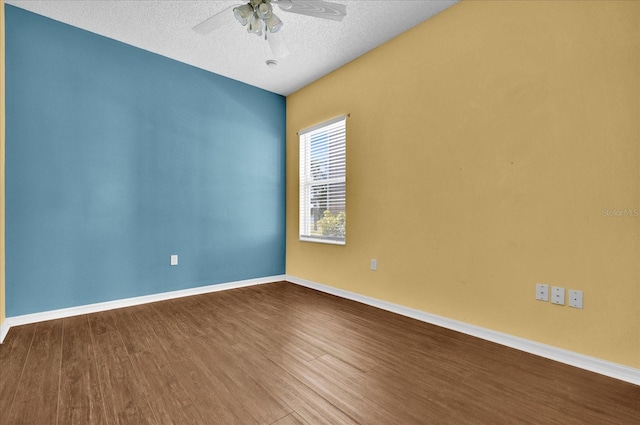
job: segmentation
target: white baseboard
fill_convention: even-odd
[[[11,317],[7,317],[0,327],[0,343],[3,341],[10,327],[75,316],[126,307],[150,303],[165,300],[244,287],[286,280],[284,275],[273,276],[218,284],[148,295],[105,302],[61,309]]]
[[[2,343],[7,334],[9,330],[10,326],[7,320],[5,319],[0,325],[0,343]]]
[[[372,306],[395,313],[486,340],[576,367],[631,383],[640,386],[640,370],[627,366],[592,357],[503,333],[417,310],[366,296],[287,275],[285,279],[289,282]]]

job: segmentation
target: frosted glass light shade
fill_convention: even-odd
[[[235,7],[233,10],[235,18],[244,26],[248,23],[253,11],[249,3],[241,6]]]
[[[256,8],[256,12],[259,18],[265,20],[272,16],[272,7],[270,3],[266,3],[263,2]]]
[[[258,14],[253,13],[250,18],[249,20],[249,24],[247,30],[249,33],[253,33],[258,35],[262,35],[262,22],[257,15]]]
[[[274,33],[278,31],[282,28],[283,24],[283,22],[274,14],[273,13],[270,17],[264,20],[265,22],[266,27],[269,32]]]

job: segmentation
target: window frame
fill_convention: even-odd
[[[299,230],[298,235],[300,241],[330,244],[335,245],[346,245],[346,204],[347,200],[346,189],[346,165],[347,113],[299,131]],[[314,234],[310,227],[316,225],[318,217],[314,218],[312,189],[315,188],[325,187],[324,201],[327,209],[323,213],[329,212],[329,217],[335,218],[338,235],[330,235]],[[313,167],[312,163],[311,152],[326,148],[324,164],[328,173],[336,175],[321,179],[315,178],[312,174]],[[331,159],[331,155],[335,155],[337,158]],[[326,141],[321,139],[327,137]],[[326,146],[321,146],[322,142]]]

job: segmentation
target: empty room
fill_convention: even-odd
[[[218,0],[0,0],[0,425],[219,425],[640,424],[640,0]]]

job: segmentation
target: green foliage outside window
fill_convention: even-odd
[[[328,236],[344,238],[345,236],[345,213],[340,211],[337,215],[332,214],[329,210],[325,210],[321,219],[316,222],[317,225],[323,236]]]

